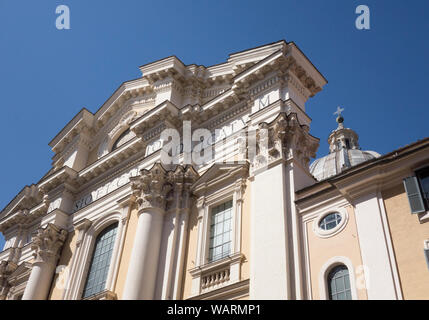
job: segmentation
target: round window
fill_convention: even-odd
[[[341,215],[338,213],[332,213],[327,215],[320,221],[319,226],[320,228],[324,230],[330,230],[336,227],[341,221]]]

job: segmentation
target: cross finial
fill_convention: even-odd
[[[334,112],[334,115],[338,115],[338,117],[341,117],[341,114],[344,110],[344,108],[342,108],[339,106],[338,105],[337,110],[338,111]]]

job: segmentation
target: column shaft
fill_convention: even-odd
[[[33,267],[23,295],[22,300],[46,300],[48,296],[51,284],[55,269],[55,265],[49,263],[43,262],[38,262],[32,265]]]
[[[123,297],[126,300],[146,300],[153,299],[155,290],[155,285],[158,267],[159,253],[161,242],[163,222],[163,213],[159,210],[152,208],[140,214],[138,221],[137,229],[131,256],[130,264],[128,272]]]

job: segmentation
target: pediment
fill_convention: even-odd
[[[219,184],[242,177],[243,178],[247,178],[249,169],[249,165],[248,162],[234,162],[230,163],[224,162],[226,163],[218,163],[213,165],[193,184],[191,188],[195,194],[200,195],[206,190],[210,188],[214,187]]]
[[[130,129],[130,124],[141,117],[153,108],[149,107],[132,107],[128,106],[117,118],[117,120],[112,122],[107,129],[105,135],[100,144],[97,151],[98,158],[100,158],[112,151],[115,147],[119,147],[134,138],[137,135],[132,131]]]
[[[33,185],[29,186],[25,186],[15,198],[1,211],[0,216],[0,220],[6,217],[11,215],[11,214],[20,210],[28,210],[38,204],[42,201],[42,196],[37,186],[33,184]]]

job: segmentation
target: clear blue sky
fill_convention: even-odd
[[[207,66],[225,61],[227,54],[283,39],[294,41],[329,81],[322,92],[307,103],[307,112],[313,120],[311,133],[321,139],[318,157],[328,152],[326,138],[336,125],[333,113],[338,105],[345,107],[345,124],[358,132],[362,148],[385,153],[428,136],[427,79],[429,72],[429,18],[429,1],[345,0],[316,0],[244,1],[220,0],[202,1],[82,0],[40,1],[0,0],[0,79],[1,105],[0,208],[4,207],[26,184],[36,183],[50,168],[52,153],[47,144],[83,106],[94,113],[122,82],[139,77],[138,66],[174,54],[187,64],[195,63]],[[355,28],[355,8],[362,3],[368,5],[371,11],[371,31],[360,31]],[[69,5],[71,12],[71,30],[60,31],[55,28],[56,6],[62,4]]]

